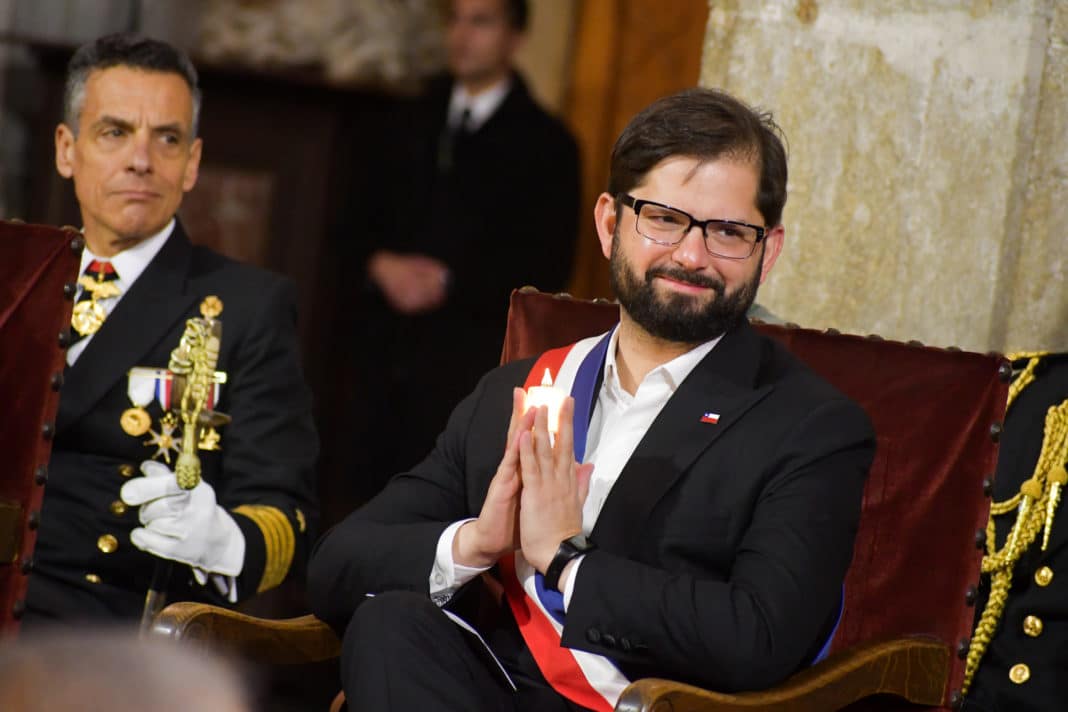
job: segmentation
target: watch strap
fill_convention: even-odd
[[[544,585],[549,589],[559,591],[559,580],[567,564],[574,559],[587,553],[595,548],[593,544],[583,536],[577,535],[562,541],[556,553],[548,566],[544,575]]]

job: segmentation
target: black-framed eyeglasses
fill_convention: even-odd
[[[635,198],[628,194],[620,194],[619,201],[634,210],[636,217],[636,229],[640,235],[658,244],[670,246],[680,243],[694,226],[701,229],[706,249],[713,256],[728,259],[743,260],[749,258],[766,235],[766,228],[739,221],[722,219],[698,220],[686,212],[658,202]]]

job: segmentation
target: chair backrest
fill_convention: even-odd
[[[83,242],[76,231],[0,221],[0,258],[5,278],[0,283],[0,401],[0,452],[4,461],[0,474],[0,635],[16,632],[24,600],[47,469],[64,365],[64,341],[70,320],[74,290]]]
[[[832,647],[832,653],[865,642],[911,635],[935,636],[955,651],[971,632],[981,556],[979,545],[989,509],[989,486],[983,483],[995,470],[998,434],[1005,410],[1010,365],[999,355],[985,355],[799,328],[755,324],[761,332],[781,341],[798,357],[858,403],[870,415],[877,434],[877,453],[867,482],[853,560],[847,576],[845,611]],[[545,294],[526,288],[513,293],[501,362],[527,357],[606,330],[618,320],[618,306],[607,302],[590,302]],[[955,656],[944,700],[961,687],[964,663]]]

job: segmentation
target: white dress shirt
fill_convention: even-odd
[[[583,507],[582,532],[589,535],[611,490],[640,441],[680,384],[723,337],[711,340],[651,370],[642,380],[634,394],[627,392],[621,383],[616,362],[618,328],[613,331],[607,348],[604,376],[588,429],[586,450],[583,461],[594,464],[588,495]],[[451,524],[440,536],[430,575],[430,596],[439,606],[447,602],[459,587],[487,569],[464,566],[453,562],[452,547],[456,532],[467,519]],[[565,612],[570,600],[582,557],[578,557],[563,590]]]
[[[464,112],[468,110],[469,114],[465,128],[469,133],[478,130],[497,110],[503,102],[511,86],[511,77],[506,77],[489,88],[474,95],[469,94],[461,84],[456,83],[451,93],[447,116],[448,127],[453,130],[458,129]]]
[[[83,249],[79,271],[79,275],[83,274],[92,261],[109,262],[113,265],[117,278],[112,283],[120,290],[117,296],[105,299],[98,299],[97,302],[105,311],[109,315],[128,290],[134,283],[163,246],[173,231],[175,223],[174,218],[159,232],[110,258],[104,258],[94,255],[88,246]],[[66,360],[68,365],[73,365],[95,335],[89,334],[70,346],[67,351]],[[80,297],[83,288],[79,287],[76,299]]]

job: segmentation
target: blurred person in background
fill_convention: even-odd
[[[521,0],[452,0],[445,32],[449,73],[432,80],[423,93],[392,118],[372,187],[351,199],[341,237],[353,255],[342,267],[348,280],[362,286],[352,325],[356,400],[364,405],[353,410],[357,451],[349,468],[360,501],[374,495],[391,475],[412,465],[430,450],[453,405],[499,360],[510,291],[529,284],[546,291],[562,291],[570,278],[579,214],[580,182],[577,146],[565,126],[537,104],[513,63],[528,24],[528,4]]]

